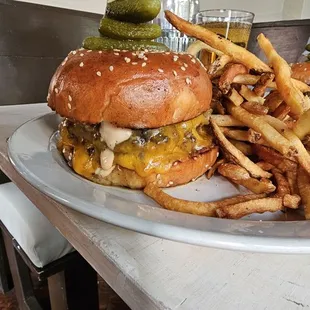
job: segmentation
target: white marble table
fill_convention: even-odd
[[[258,309],[305,309],[310,308],[310,257],[305,255],[282,255],[256,254],[219,250],[189,245],[156,238],[120,228],[104,223],[74,211],[59,204],[42,194],[31,186],[14,170],[7,157],[7,145],[6,140],[19,125],[32,118],[50,112],[45,104],[0,107],[0,169],[5,172],[36,205],[45,215],[132,309],[150,310],[155,309],[209,309]]]

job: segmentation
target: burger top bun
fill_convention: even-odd
[[[310,85],[310,62],[305,62],[303,63],[296,63],[291,66],[292,72],[292,77],[305,83],[309,85]]]
[[[108,51],[95,51],[80,49],[71,52],[56,71],[50,83],[48,97],[48,104],[50,108],[60,115],[76,121],[95,124],[104,121],[108,121],[120,127],[135,128],[155,128],[188,120],[195,117],[209,109],[212,95],[212,87],[211,82],[205,69],[199,60],[188,54],[178,54],[171,52],[150,52]]]

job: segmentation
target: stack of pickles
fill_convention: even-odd
[[[112,49],[129,50],[137,50],[164,51],[169,50],[166,45],[153,41],[155,39],[161,36],[161,29],[159,25],[150,23],[158,14],[161,8],[161,0],[115,0],[107,4],[106,15],[101,19],[99,29],[100,37],[87,37],[82,44],[85,49],[96,50],[108,50]]]

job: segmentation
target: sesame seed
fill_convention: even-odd
[[[193,182],[197,180],[195,179],[194,177],[192,180]]]
[[[121,52],[120,51],[119,49],[113,49],[113,51],[117,52]]]
[[[139,63],[135,62],[132,62],[132,65],[137,65]]]
[[[193,59],[192,58],[194,57],[190,54],[188,54],[189,58]]]
[[[196,162],[197,158],[197,157],[193,157],[193,158]]]
[[[97,76],[101,77],[101,75],[102,75],[100,71],[98,71],[96,72]]]
[[[142,59],[146,56],[144,56],[144,52],[140,52],[138,55],[139,60],[140,59]]]
[[[102,51],[97,52],[100,54],[102,54]]]
[[[192,58],[191,61],[192,62],[195,64],[196,62],[195,58]]]
[[[72,107],[70,103],[68,103],[68,108],[71,109],[71,107]]]
[[[70,102],[72,102],[72,98],[70,94],[68,97],[68,98]]]
[[[170,55],[170,52],[165,52],[166,55]]]
[[[133,56],[137,56],[137,55],[134,51],[132,54]]]
[[[178,165],[178,162],[174,162],[173,165],[174,166]]]
[[[71,162],[72,158],[72,153],[70,153],[68,157],[68,161],[69,159]]]
[[[143,59],[146,61],[148,60],[148,59],[145,55]]]
[[[54,90],[57,95],[59,91],[58,88],[55,88]]]
[[[85,55],[82,53],[79,55],[82,57]]]
[[[206,163],[205,168],[209,168],[209,165],[207,164]]]
[[[146,66],[146,62],[143,62],[141,66],[144,67]]]
[[[83,48],[78,49],[81,51],[82,51],[85,49]]]
[[[76,51],[72,51],[72,53],[74,56],[77,52]]]
[[[120,54],[117,52],[113,52],[115,53],[113,54],[118,56]]]
[[[169,185],[173,185],[173,181],[169,181]]]
[[[186,83],[189,85],[192,83],[190,79],[190,78],[187,77],[186,79]]]
[[[184,123],[180,126],[185,129],[186,127],[187,129],[187,124],[185,123]]]
[[[175,55],[174,57],[173,55],[173,61],[176,62],[177,61],[179,57]]]
[[[88,50],[87,53],[93,52],[92,51],[92,50]]]
[[[113,66],[110,66],[109,69],[111,72],[115,69],[114,68]]]
[[[128,50],[122,50],[122,52],[128,52]]]
[[[147,49],[144,50],[146,53],[150,51]]]
[[[181,70],[185,71],[187,69],[183,66],[181,66]]]
[[[157,70],[161,73],[165,72],[164,71],[164,70],[160,68]]]
[[[160,174],[157,174],[156,177],[158,179],[160,179],[161,175],[160,177]]]
[[[84,63],[82,61],[79,66],[82,67],[84,66]]]
[[[127,57],[124,58],[124,59],[126,63],[130,63],[131,61],[131,59]]]
[[[171,71],[173,72],[174,76],[177,76],[177,72],[175,70]]]
[[[184,65],[183,63],[184,67],[186,67],[187,69],[188,66],[185,62]]]

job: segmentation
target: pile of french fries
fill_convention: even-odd
[[[233,183],[244,186],[254,194],[238,196],[214,202],[192,202],[174,198],[168,195],[154,185],[150,184],[145,188],[145,193],[154,199],[162,206],[171,210],[200,215],[224,218],[237,219],[253,213],[284,211],[288,208],[295,210],[304,210],[305,219],[310,219],[310,154],[310,101],[307,95],[310,91],[310,87],[302,82],[291,78],[291,67],[276,51],[269,40],[262,33],[257,37],[258,43],[268,59],[268,64],[264,63],[249,51],[198,25],[194,25],[166,10],[166,17],[171,24],[180,31],[191,37],[195,37],[197,41],[188,48],[188,52],[196,56],[202,48],[216,53],[218,57],[207,69],[213,85],[212,113],[210,121],[215,137],[221,149],[221,153],[216,163],[207,173],[208,180],[216,172],[223,176]]]

